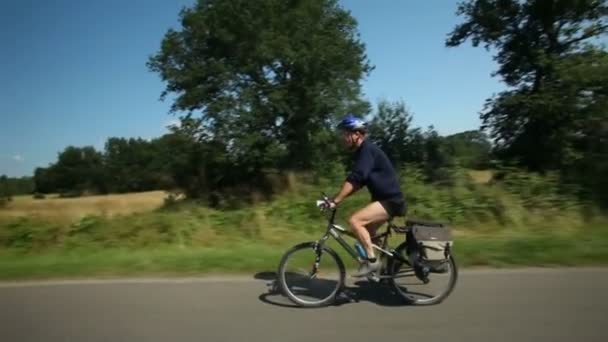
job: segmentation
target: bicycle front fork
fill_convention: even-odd
[[[323,245],[322,243],[316,242],[314,246],[315,256],[315,261],[313,265],[312,266],[312,270],[309,274],[309,278],[311,279],[315,277],[318,271],[319,266],[321,258],[322,249]]]

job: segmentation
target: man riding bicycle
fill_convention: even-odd
[[[355,212],[348,220],[350,227],[367,252],[367,260],[353,276],[362,277],[377,271],[381,268],[381,263],[376,257],[370,236],[374,236],[378,228],[392,217],[405,215],[405,199],[400,187],[396,171],[387,156],[380,148],[367,138],[367,123],[350,114],[342,119],[338,126],[342,133],[343,141],[350,150],[354,152],[354,167],[344,182],[340,191],[330,200],[330,208],[334,208],[346,198],[366,185],[371,195],[371,203]]]

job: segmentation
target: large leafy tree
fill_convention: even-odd
[[[308,168],[333,151],[330,143],[335,137],[327,132],[337,116],[349,111],[365,113],[369,106],[360,100],[360,79],[372,70],[358,36],[355,19],[334,0],[200,0],[192,7],[181,10],[181,30],[169,30],[162,41],[161,49],[148,60],[148,67],[159,74],[167,86],[162,96],[172,93],[177,95],[171,109],[188,113],[184,118],[195,122],[194,137],[200,141],[213,141],[215,147],[222,146],[230,164],[239,169],[250,173],[269,167]]]
[[[606,53],[593,44],[608,31],[608,6],[605,0],[470,0],[459,4],[458,14],[464,16],[464,22],[455,27],[447,39],[447,46],[457,46],[470,39],[474,46],[482,45],[496,52],[495,57],[499,67],[496,73],[511,88],[486,101],[486,106],[481,116],[485,128],[489,128],[501,156],[505,159],[514,160],[535,170],[543,170],[567,167],[585,151],[582,140],[594,141],[599,133],[589,133],[589,127],[606,118],[606,109],[598,104],[604,102],[608,75],[606,71]]]
[[[421,163],[425,162],[424,136],[420,128],[416,128],[412,127],[413,114],[407,109],[403,101],[390,102],[386,100],[381,100],[377,106],[377,110],[372,119],[370,127],[371,139],[375,141],[382,149],[396,166],[400,166],[405,163]]]

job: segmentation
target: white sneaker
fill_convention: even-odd
[[[370,262],[368,261],[361,265],[361,266],[357,272],[353,274],[353,277],[363,277],[368,275],[374,272],[378,272],[381,268],[382,264],[380,260],[378,259],[374,262]]]

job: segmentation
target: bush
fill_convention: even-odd
[[[34,250],[38,251],[46,248],[57,247],[61,234],[61,230],[59,227],[49,223],[24,218],[20,218],[2,226],[0,230],[0,247],[10,248],[24,250]]]
[[[411,165],[400,170],[402,188],[405,194],[408,206],[408,217],[447,222],[464,226],[480,226],[485,225],[503,227],[541,227],[551,223],[580,222],[585,210],[590,204],[579,201],[556,174],[539,175],[514,169],[507,171],[500,171],[495,179],[488,184],[481,184],[470,178],[465,169],[455,168],[443,168],[441,178],[434,182],[429,182],[424,168]]]

